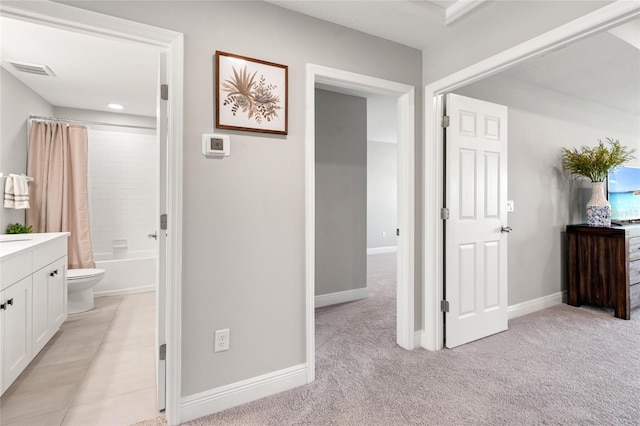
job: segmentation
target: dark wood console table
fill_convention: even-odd
[[[615,317],[629,320],[631,309],[640,306],[640,224],[616,226],[608,228],[583,225],[570,225],[566,227],[568,251],[568,305],[579,306],[585,304],[613,308]]]

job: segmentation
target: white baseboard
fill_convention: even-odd
[[[290,389],[307,384],[307,367],[304,363],[299,365],[239,382],[193,395],[181,398],[181,421],[186,422],[239,405]],[[508,307],[508,318],[511,319],[562,303],[564,294],[562,291],[554,294],[513,305]],[[365,298],[369,295],[367,288],[363,288],[319,296],[316,296],[316,307]],[[417,330],[414,335],[414,347],[418,348],[422,346],[422,338],[423,330]],[[318,304],[337,300],[334,302],[321,305]]]
[[[354,301],[362,299],[368,298],[368,287],[363,288],[355,289],[315,296],[315,308],[322,307],[342,303]]]
[[[249,379],[182,398],[180,410],[180,422],[186,422],[236,406],[307,384],[307,367],[305,363],[289,368]]]
[[[512,319],[538,311],[549,307],[563,303],[564,291],[549,295],[527,301],[514,305],[508,307],[508,319]]]
[[[156,285],[148,285],[150,286],[145,286],[122,289],[94,292],[94,297],[109,296],[122,295],[153,291],[156,289]]]
[[[514,305],[508,307],[507,311],[508,315],[508,319],[512,319],[563,303],[564,298],[566,297],[566,292],[559,292],[554,294],[531,300]],[[414,347],[419,349],[422,345],[424,330],[418,330],[415,332],[414,343]]]
[[[388,253],[397,252],[397,246],[387,246],[389,247],[385,247],[369,248],[367,250],[367,255],[370,255]]]

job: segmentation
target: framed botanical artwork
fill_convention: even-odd
[[[223,52],[216,51],[215,55],[216,71],[216,127],[222,129],[228,129],[286,135],[288,131],[288,66],[273,63]]]

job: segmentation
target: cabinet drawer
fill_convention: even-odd
[[[630,285],[640,283],[640,260],[638,260],[629,263],[629,281]]]
[[[53,262],[63,256],[67,254],[67,237],[60,237],[46,243],[36,246],[33,251],[33,271],[36,271]]]
[[[629,238],[628,242],[629,254],[629,258],[631,261],[636,260],[640,260],[640,237],[631,237],[633,238]]]
[[[32,273],[32,251],[27,251],[29,252],[18,253],[12,256],[0,260],[0,291],[8,287]]]

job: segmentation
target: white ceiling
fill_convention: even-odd
[[[2,17],[0,21],[2,66],[8,71],[55,106],[107,111],[107,103],[118,103],[126,106],[122,113],[155,116],[155,110],[158,51],[151,47],[143,47],[114,40],[66,31]],[[607,32],[507,71],[507,75],[550,89],[640,115],[640,51],[628,42],[639,39],[640,20],[616,32],[617,39]],[[411,0],[373,1],[334,0],[330,1],[266,0],[270,3],[419,49],[435,43],[443,37],[486,22],[488,13],[496,7],[496,2],[480,0],[464,1]],[[57,76],[47,77],[18,72],[8,64],[8,60],[47,65]],[[450,19],[461,16],[457,21],[447,24],[447,14]],[[463,15],[451,15],[459,9]]]
[[[124,105],[123,113],[148,116],[155,116],[159,51],[152,47],[143,47],[108,38],[98,37],[1,17],[0,22],[1,46],[0,53],[2,67],[54,106],[116,112],[106,107],[110,102]],[[51,77],[20,72],[7,62],[15,61],[48,66],[56,76]]]
[[[392,1],[312,0],[292,1],[288,0],[264,0],[277,6],[340,25],[421,50],[427,47],[428,42],[440,38],[446,27],[445,22],[446,7],[456,3],[455,1],[398,0]]]
[[[504,72],[503,75],[574,97],[640,116],[640,50],[610,33],[605,32],[551,53],[545,56],[536,58]]]

